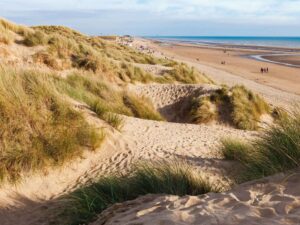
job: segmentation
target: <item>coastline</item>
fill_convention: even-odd
[[[161,45],[181,46],[185,46],[213,49],[233,50],[258,52],[261,54],[248,54],[243,57],[251,58],[263,62],[267,62],[282,65],[284,66],[300,68],[300,47],[293,48],[285,47],[274,46],[252,45],[228,44],[223,43],[203,42],[199,42],[195,43],[191,42],[178,40],[179,41],[173,40],[164,40],[158,39],[144,38]],[[287,62],[281,58],[285,56],[290,57],[299,57],[296,63],[292,60]],[[279,58],[278,60],[272,59],[274,55]]]
[[[187,63],[208,75],[218,82],[230,85],[238,79],[244,79],[252,81],[260,85],[271,87],[278,90],[293,94],[300,95],[299,82],[300,84],[300,68],[286,66],[263,61],[259,61],[255,59],[249,58],[249,55],[264,55],[279,52],[274,52],[274,48],[268,48],[268,50],[257,49],[256,47],[252,49],[241,49],[236,46],[231,46],[231,49],[218,46],[205,46],[182,43],[169,42],[167,43],[155,40],[151,40],[137,37],[134,45],[137,49],[142,45],[147,47],[157,52],[155,56],[172,58]],[[269,73],[262,74],[260,70],[262,68],[269,68]],[[224,65],[220,64],[223,60],[227,63]],[[236,78],[229,79],[230,76],[234,76]],[[275,51],[279,50],[275,47]],[[295,98],[298,99],[299,95]],[[260,88],[261,91],[264,88]],[[281,98],[280,96],[275,98]]]

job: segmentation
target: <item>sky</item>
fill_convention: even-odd
[[[126,34],[142,36],[153,36],[157,35],[178,36],[300,36],[300,0],[42,0],[0,0],[0,16],[18,23],[29,25],[63,25],[68,26],[90,35]]]

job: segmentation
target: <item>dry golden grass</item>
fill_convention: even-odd
[[[14,40],[14,37],[13,33],[9,30],[1,26],[0,27],[0,43],[6,44],[7,45],[11,44]]]
[[[175,65],[171,71],[166,72],[165,76],[169,77],[169,79],[183,83],[189,84],[204,83],[211,83],[211,82],[205,75],[200,73],[196,70],[194,68],[190,68],[190,67],[183,63],[181,63],[176,65]]]
[[[9,30],[15,33],[23,36],[29,33],[32,33],[33,31],[32,29],[25,26],[18,25],[5,19],[1,18],[0,19],[0,27],[4,28],[5,29]]]
[[[214,120],[218,120],[224,122],[232,124],[240,129],[249,130],[257,130],[259,127],[260,117],[264,114],[270,114],[270,108],[263,98],[258,95],[253,93],[247,89],[243,86],[235,86],[230,89],[224,87],[216,91],[209,96],[197,98],[193,100],[191,104],[190,117],[193,122],[198,123],[209,122]]]
[[[206,98],[202,98],[200,99],[194,100],[194,102],[192,104],[192,109],[190,113],[191,115],[191,121],[198,124],[201,123],[208,123],[217,119],[218,117],[218,112],[215,104],[214,104]]]
[[[90,74],[75,73],[70,75],[65,79],[59,79],[57,84],[60,88],[63,93],[67,93],[70,97],[86,103],[100,118],[106,121],[114,127],[119,129],[121,127],[122,121],[120,117],[116,116],[116,114],[120,114],[128,116],[134,116],[140,118],[157,120],[161,120],[162,118],[158,112],[154,108],[150,102],[144,98],[139,98],[129,93],[125,93],[122,90],[107,84],[98,75]]]
[[[0,175],[0,180],[13,182],[19,179],[22,173],[31,172],[49,166],[60,165],[69,160],[80,155],[86,147],[96,149],[103,139],[102,131],[97,131],[88,125],[80,113],[74,110],[70,104],[65,100],[61,96],[54,85],[53,78],[49,75],[34,71],[17,71],[7,68],[0,69]]]

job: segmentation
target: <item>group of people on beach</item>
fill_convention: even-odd
[[[268,67],[266,68],[261,68],[261,73],[263,74],[264,73],[268,73],[269,72],[269,68]]]

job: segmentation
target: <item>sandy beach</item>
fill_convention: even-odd
[[[148,45],[153,47],[158,51],[169,57],[185,61],[198,66],[202,65],[228,72],[228,73],[254,81],[258,83],[291,93],[300,94],[300,90],[299,86],[300,80],[300,68],[296,68],[267,62],[263,62],[250,58],[251,55],[264,55],[274,53],[278,53],[278,49],[270,48],[266,48],[262,49],[253,47],[245,49],[233,47],[212,47],[178,43],[163,44],[156,41],[151,41]],[[299,64],[299,56],[266,56],[267,59],[279,61],[279,62]],[[262,74],[260,70],[262,68],[269,68],[269,73]],[[220,63],[225,60],[225,65]],[[283,49],[284,51],[288,51],[288,49]]]
[[[67,225],[71,224],[110,225],[133,225],[240,224],[289,224],[296,225],[300,223],[300,211],[299,172],[300,158],[299,117],[285,121],[277,107],[288,109],[300,101],[300,64],[299,49],[229,46],[202,46],[179,43],[166,43],[128,36],[111,38],[105,41],[100,37],[86,36],[68,28],[47,26],[38,28],[16,27],[24,30],[24,37],[13,29],[7,33],[13,35],[8,44],[0,43],[0,62],[2,67],[0,83],[0,109],[2,134],[0,158],[1,166],[0,170],[6,177],[0,184],[0,225]],[[176,165],[163,176],[154,172],[149,183],[142,174],[138,183],[131,183],[136,175],[137,165],[151,163]],[[282,128],[282,133],[271,133],[266,139],[270,145],[257,141],[267,133],[265,128]],[[29,144],[20,154],[11,154],[11,149],[25,144]],[[190,166],[192,173],[179,171],[177,163]],[[228,150],[224,144],[230,140],[241,141]],[[250,166],[256,169],[253,177],[246,177]],[[277,63],[261,61],[250,57],[256,55]],[[22,43],[32,39],[38,43],[26,46]],[[151,186],[167,189],[142,191]],[[120,188],[114,188],[116,183],[101,178],[120,182]],[[24,136],[31,132],[27,142],[23,142]],[[45,159],[45,165],[36,165],[41,159]],[[115,191],[120,191],[120,200],[116,199]],[[96,185],[91,192],[84,191],[91,186]],[[83,217],[78,221],[72,222],[77,215]],[[93,208],[95,203],[104,203],[98,208]],[[16,26],[2,20],[7,27]],[[261,73],[261,68],[268,68],[268,72]],[[181,186],[186,186],[187,191],[181,192]],[[238,180],[242,174],[247,180]],[[77,197],[77,193],[83,193],[83,198]],[[94,193],[99,194],[100,198],[94,198]],[[12,148],[5,147],[10,141]],[[268,157],[269,152],[277,157]],[[98,189],[104,183],[104,190]],[[70,135],[69,139],[59,139]],[[70,44],[69,48],[64,48],[66,44]],[[34,148],[34,154],[28,154]],[[36,161],[30,161],[37,155]],[[149,171],[156,171],[153,166]],[[20,167],[20,172],[14,172]],[[289,66],[280,64],[294,64]],[[74,134],[67,133],[73,130]]]

